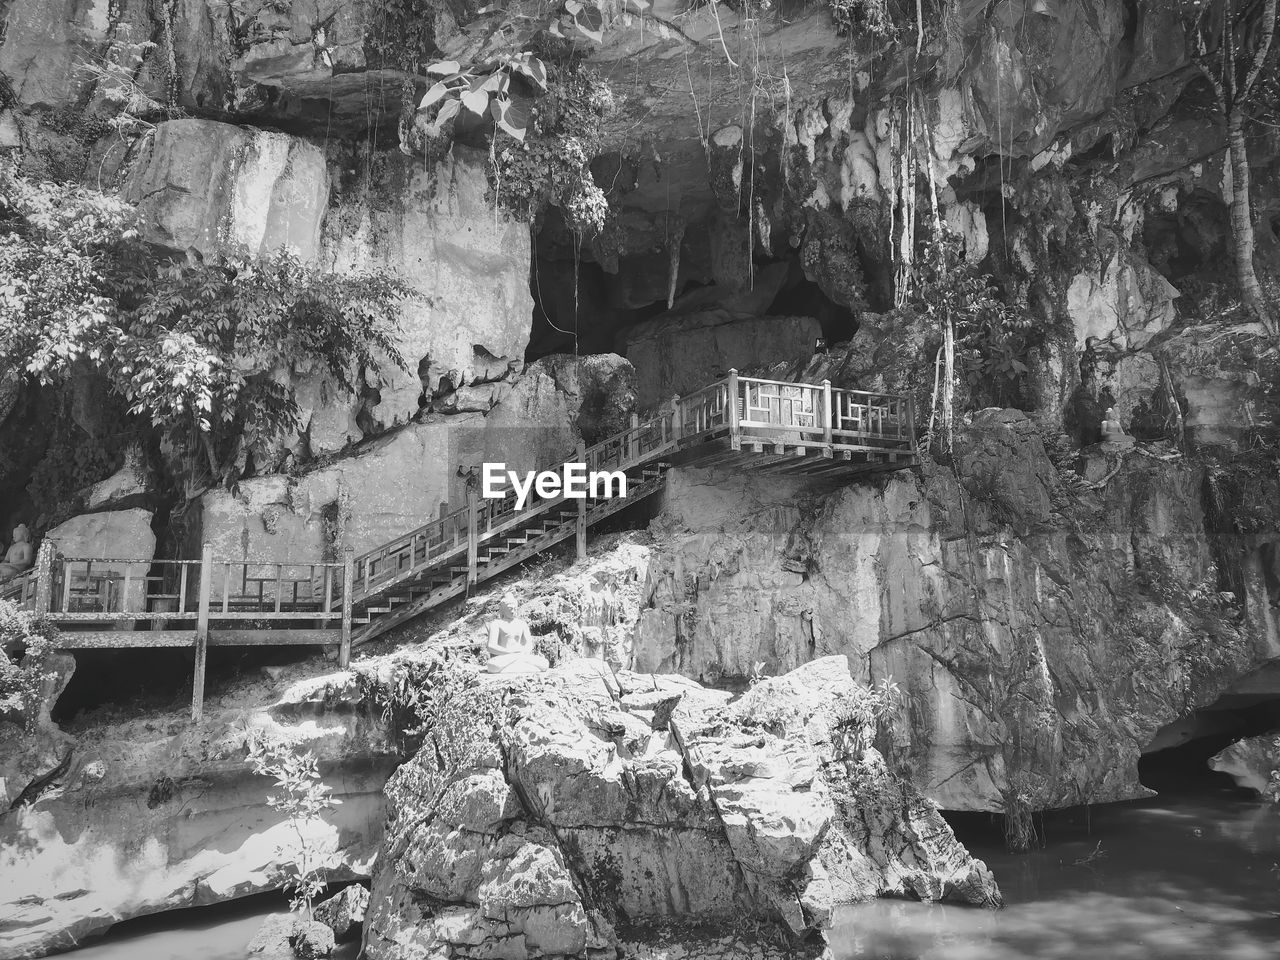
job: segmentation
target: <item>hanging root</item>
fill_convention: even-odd
[[[1037,844],[1037,836],[1034,824],[1033,812],[1025,796],[1010,790],[1004,794],[1004,808],[1003,821],[1004,835],[1007,849],[1012,852],[1027,852]]]
[[[686,225],[682,218],[676,222],[674,231],[669,238],[669,245],[668,250],[669,260],[667,308],[672,309],[678,285],[678,276],[680,261],[680,252]]]

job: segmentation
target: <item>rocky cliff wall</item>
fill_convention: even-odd
[[[1280,652],[1274,627],[1275,585],[1256,569],[1270,556],[1266,542],[1253,542],[1242,556],[1222,556],[1202,506],[1204,470],[1162,450],[1114,452],[1091,447],[1076,471],[1055,468],[1032,421],[1013,411],[979,414],[957,444],[955,470],[934,467],[829,491],[702,471],[676,471],[650,554],[647,603],[635,633],[635,668],[674,671],[708,680],[787,671],[816,657],[845,653],[863,681],[892,677],[910,694],[888,755],[911,770],[914,781],[945,808],[1004,810],[1014,790],[1036,809],[1141,797],[1136,761],[1162,725],[1214,699],[1228,684]],[[1228,604],[1218,600],[1220,564],[1239,564],[1243,595]]]

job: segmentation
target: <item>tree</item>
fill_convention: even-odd
[[[1248,312],[1271,332],[1277,331],[1275,314],[1262,289],[1254,264],[1255,238],[1250,194],[1251,182],[1245,128],[1246,120],[1254,109],[1273,105],[1265,104],[1268,74],[1275,71],[1275,37],[1277,25],[1277,0],[1196,0],[1191,30],[1195,63],[1213,88],[1217,107],[1225,119],[1232,188],[1230,215],[1235,250],[1236,272],[1241,298]]]
[[[29,723],[34,720],[35,711],[46,676],[43,668],[57,631],[50,622],[40,619],[7,600],[0,600],[0,719],[9,718]]]
[[[317,368],[350,394],[385,364],[405,365],[395,346],[400,304],[411,292],[401,280],[379,273],[336,274],[323,272],[283,250],[266,257],[239,256],[208,264],[195,252],[176,262],[161,257],[139,237],[134,209],[118,199],[82,187],[30,181],[0,163],[0,368],[20,370],[37,383],[57,386],[86,371],[104,378],[113,392],[177,454],[176,470],[192,496],[210,483],[232,484],[245,471],[250,448],[296,427],[299,412],[291,374],[296,367]]]
[[[321,782],[316,758],[312,753],[300,751],[282,740],[259,736],[247,742],[247,759],[255,774],[274,779],[275,783],[267,800],[268,806],[283,813],[297,838],[296,856],[289,864],[291,873],[284,886],[291,895],[291,909],[305,913],[308,920],[314,920],[313,901],[325,888],[325,853],[307,832],[311,823],[322,821],[322,814],[342,802],[331,796],[331,789]]]

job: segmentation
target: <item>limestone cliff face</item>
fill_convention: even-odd
[[[759,661],[768,673],[782,673],[817,656],[847,654],[861,679],[895,678],[911,699],[897,723],[889,758],[905,764],[924,793],[950,809],[1003,809],[1012,789],[1040,808],[1144,796],[1135,763],[1160,726],[1215,698],[1231,681],[1280,652],[1280,639],[1267,612],[1277,601],[1260,567],[1275,562],[1264,544],[1239,558],[1245,615],[1216,603],[1218,569],[1201,503],[1203,470],[1150,452],[1086,456],[1083,473],[1106,483],[1090,489],[1075,472],[1065,476],[1050,462],[1034,424],[1018,413],[981,413],[956,445],[956,470],[936,468],[830,492],[678,470],[650,553],[648,609],[642,610],[634,647],[637,670],[672,670],[703,679],[748,675]]]

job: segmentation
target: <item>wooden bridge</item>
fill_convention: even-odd
[[[497,499],[478,499],[473,491],[466,505],[359,556],[349,549],[341,561],[313,563],[236,561],[216,558],[206,543],[199,560],[63,557],[46,540],[31,571],[0,586],[0,596],[47,617],[61,629],[60,647],[64,649],[186,647],[195,649],[193,717],[201,716],[207,646],[313,644],[337,646],[341,667],[349,663],[351,648],[454,598],[573,536],[580,559],[585,556],[587,528],[661,490],[671,464],[740,466],[754,470],[835,477],[902,468],[917,462],[913,411],[908,398],[807,384],[740,377],[734,372],[686,397],[674,397],[661,411],[588,448],[580,445],[575,463],[585,463],[588,471],[622,471],[628,478],[626,498],[539,496],[532,488],[524,508],[517,510],[514,490]]]

